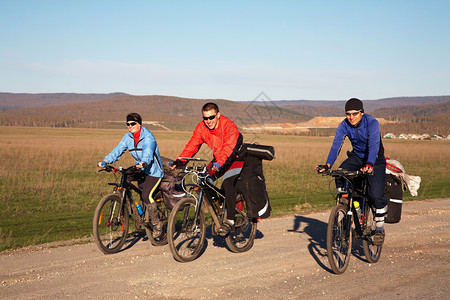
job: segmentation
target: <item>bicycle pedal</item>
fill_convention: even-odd
[[[232,229],[230,225],[225,223],[226,224],[222,224],[219,228],[218,231],[218,235],[222,237],[226,237],[231,231],[231,229]]]

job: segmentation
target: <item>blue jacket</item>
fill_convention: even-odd
[[[351,142],[353,148],[353,152],[357,154],[357,156],[361,158],[363,162],[373,166],[378,155],[384,155],[384,149],[381,141],[380,126],[378,121],[373,117],[364,113],[361,120],[356,126],[352,126],[346,118],[339,125],[336,131],[336,134],[326,162],[332,166],[338,156],[345,138],[348,137]]]
[[[143,172],[153,177],[164,178],[164,170],[157,143],[155,137],[148,129],[141,127],[140,137],[136,147],[135,148],[133,134],[129,132],[125,134],[121,141],[104,159],[107,163],[111,164],[119,160],[122,155],[128,149],[131,155],[135,158],[136,164],[147,163],[148,167],[142,169]]]

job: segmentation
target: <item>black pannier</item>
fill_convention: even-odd
[[[246,156],[244,165],[236,184],[236,188],[245,198],[247,206],[247,213],[249,218],[266,218],[270,216],[271,208],[268,195],[266,188],[265,179],[263,174],[262,159],[251,156]]]
[[[259,159],[266,160],[273,160],[275,157],[275,151],[273,146],[254,144],[244,144],[244,148],[245,146],[244,152],[246,152],[246,155],[254,157]]]
[[[386,174],[386,179],[385,183],[384,196],[388,201],[388,210],[385,221],[387,223],[396,223],[400,221],[401,217],[403,193],[403,189],[401,180],[394,175],[390,174]]]

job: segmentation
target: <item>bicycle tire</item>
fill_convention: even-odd
[[[197,258],[203,249],[205,242],[206,227],[204,214],[202,210],[200,210],[197,220],[194,220],[195,216],[195,212],[197,205],[197,201],[193,198],[183,198],[173,208],[169,218],[168,229],[168,243],[174,259],[180,262],[188,262]]]
[[[332,270],[337,274],[343,274],[347,268],[349,263],[352,245],[352,233],[351,226],[352,218],[347,218],[348,206],[339,203],[331,210],[327,228],[327,257]],[[347,221],[350,220],[350,223]]]
[[[366,205],[365,212],[365,218],[366,222],[363,231],[363,239],[362,239],[364,255],[369,263],[375,263],[379,260],[381,253],[382,249],[382,245],[375,245],[373,242],[373,237],[375,233],[376,223],[374,219],[374,214],[373,210],[370,205]]]
[[[242,199],[242,209],[243,217],[239,212],[237,207],[236,212],[235,224],[239,222],[244,222],[244,224],[238,227],[233,228],[229,234],[225,239],[227,245],[232,252],[237,253],[245,252],[249,250],[253,245],[257,230],[257,219],[247,218],[247,208],[246,203],[244,199]],[[239,217],[242,220],[238,220]]]
[[[110,254],[117,253],[122,247],[127,239],[129,227],[129,213],[127,207],[123,206],[121,221],[118,222],[121,203],[121,198],[115,194],[111,194],[102,198],[98,204],[95,211],[93,221],[93,233],[95,242],[101,251],[105,254]]]
[[[145,215],[145,228],[146,234],[149,240],[153,246],[162,246],[167,244],[168,242],[167,234],[169,214],[169,210],[166,206],[164,201],[162,200],[162,196],[159,192],[155,198],[158,203],[158,212],[160,219],[163,223],[163,226],[161,235],[157,237],[153,237],[153,227],[150,221],[149,212],[146,208]],[[161,199],[161,201],[157,200]]]

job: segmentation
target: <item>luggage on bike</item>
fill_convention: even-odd
[[[275,151],[273,146],[263,145],[258,144],[254,143],[255,144],[244,144],[243,147],[243,151],[246,152],[246,155],[254,157],[259,159],[266,160],[273,160],[275,157]]]
[[[174,161],[165,157],[161,157],[163,162],[164,170],[164,177],[161,182],[159,189],[163,193],[167,208],[171,210],[179,200],[180,201],[186,194],[182,186],[182,177],[177,176],[180,171],[176,169],[172,171],[169,167],[169,162]]]
[[[237,181],[236,186],[237,190],[243,194],[247,203],[247,213],[249,218],[266,218],[270,216],[271,206],[266,188],[265,179],[263,173],[262,159],[251,155],[245,156],[245,162],[240,175]]]
[[[182,178],[175,176],[170,173],[165,173],[164,177],[160,185],[160,191],[163,193],[167,208],[171,210],[176,204],[179,201],[186,196],[186,194],[182,187]]]
[[[386,174],[386,179],[385,183],[384,196],[388,201],[388,209],[387,214],[385,220],[386,223],[398,223],[401,219],[403,192],[402,181],[396,176],[392,174]]]

